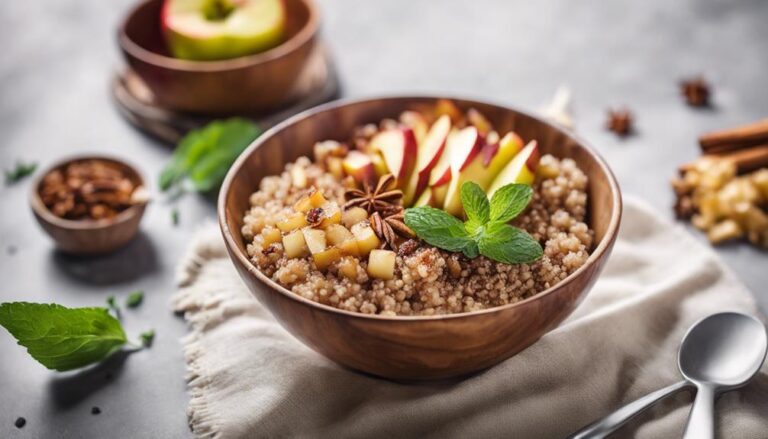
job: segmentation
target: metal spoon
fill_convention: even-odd
[[[574,439],[603,438],[661,399],[678,391],[695,385],[698,390],[685,433],[685,439],[706,439],[714,437],[714,419],[713,415],[714,399],[716,393],[735,389],[744,385],[752,379],[762,366],[768,350],[768,336],[764,325],[755,318],[745,314],[730,312],[711,315],[701,320],[689,329],[684,338],[678,354],[678,368],[685,379],[679,382],[645,396],[628,404],[602,419],[583,428],[568,438]]]

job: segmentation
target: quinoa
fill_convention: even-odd
[[[305,156],[288,165],[282,174],[263,178],[259,190],[250,196],[251,208],[246,212],[242,231],[251,261],[270,278],[302,297],[344,310],[369,314],[394,315],[437,315],[476,311],[521,301],[557,284],[584,264],[592,247],[593,233],[585,222],[587,203],[587,178],[572,159],[559,159],[546,154],[541,160],[533,197],[527,209],[512,223],[529,233],[543,245],[544,256],[534,263],[511,265],[494,261],[482,256],[472,259],[421,243],[397,254],[394,278],[389,280],[373,279],[366,272],[366,259],[345,256],[323,271],[318,270],[311,257],[287,259],[280,241],[264,246],[261,230],[274,225],[283,216],[291,212],[293,204],[314,190],[320,190],[327,199],[343,204],[344,184]],[[294,185],[290,174],[294,167],[304,168],[308,183],[303,189]]]

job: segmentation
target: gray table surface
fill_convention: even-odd
[[[323,34],[337,60],[346,96],[421,93],[466,95],[533,110],[549,99],[559,84],[568,84],[573,91],[577,130],[594,144],[613,167],[625,193],[639,196],[657,208],[660,215],[671,218],[672,194],[667,184],[677,165],[697,155],[696,136],[703,131],[768,117],[768,2],[757,0],[610,1],[563,0],[555,1],[358,1],[322,0]],[[154,347],[84,373],[54,374],[34,362],[4,331],[0,331],[0,437],[149,438],[189,436],[185,413],[187,402],[180,338],[186,333],[185,323],[168,309],[175,265],[197,227],[215,218],[212,203],[202,197],[188,196],[180,202],[181,225],[172,227],[169,207],[160,200],[149,206],[140,235],[128,248],[108,257],[93,259],[72,258],[58,253],[35,223],[27,205],[29,181],[0,189],[0,300],[53,301],[72,306],[102,305],[108,295],[124,296],[137,288],[147,292],[142,307],[124,313],[127,329],[132,335],[151,326],[158,331]],[[108,91],[109,76],[122,64],[115,42],[115,28],[132,1],[74,0],[5,1],[0,17],[0,38],[4,48],[0,63],[0,165],[7,169],[16,159],[34,160],[44,166],[65,155],[83,152],[109,152],[133,161],[153,180],[171,151],[133,130],[114,109]],[[716,250],[754,293],[765,310],[768,306],[766,253],[736,243]],[[696,111],[685,106],[678,95],[677,82],[682,76],[703,73],[714,85],[714,109]],[[621,141],[603,129],[606,107],[626,104],[636,113],[638,135]],[[12,426],[17,416],[24,416],[28,423],[21,431]],[[102,408],[99,416],[90,415],[92,405]]]

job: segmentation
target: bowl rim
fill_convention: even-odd
[[[103,230],[120,225],[129,221],[138,215],[142,215],[148,202],[137,203],[118,213],[114,218],[97,220],[90,219],[76,220],[61,218],[52,213],[43,202],[40,196],[39,189],[44,177],[54,170],[73,162],[88,160],[100,160],[115,163],[133,172],[139,180],[140,185],[146,189],[146,183],[143,176],[136,167],[123,160],[110,155],[98,154],[79,154],[61,159],[50,165],[36,176],[31,187],[29,203],[32,209],[38,216],[48,223],[63,229],[74,231],[80,231]]]
[[[152,2],[158,1],[162,3],[166,0],[143,0],[134,5],[123,18],[118,29],[118,42],[122,49],[133,57],[150,64],[172,70],[191,72],[220,72],[244,68],[266,63],[273,60],[285,57],[299,49],[313,39],[317,34],[319,26],[319,11],[313,0],[297,0],[305,5],[308,11],[308,20],[297,33],[287,40],[275,47],[263,52],[229,59],[206,61],[185,60],[163,55],[144,48],[132,40],[126,31],[127,24],[136,13],[140,9]]]
[[[295,115],[274,126],[262,134],[244,150],[230,168],[221,187],[218,197],[217,215],[220,228],[229,254],[267,287],[294,301],[314,308],[320,311],[343,315],[347,317],[361,320],[411,322],[436,321],[464,319],[485,314],[500,312],[516,307],[521,307],[542,299],[574,281],[608,252],[616,239],[620,225],[623,207],[620,188],[614,174],[602,156],[581,137],[562,126],[507,105],[492,102],[488,100],[470,98],[453,95],[380,95],[358,98],[347,98],[337,100],[311,108]],[[366,314],[344,310],[310,300],[296,294],[264,275],[246,256],[237,245],[226,220],[226,196],[235,177],[251,154],[275,134],[290,127],[301,120],[346,106],[372,101],[385,100],[404,101],[421,99],[428,100],[447,99],[494,106],[531,118],[573,139],[592,156],[606,175],[614,206],[606,232],[602,240],[589,256],[586,262],[574,272],[557,284],[521,301],[477,311],[441,315],[421,316],[386,316],[375,314]]]

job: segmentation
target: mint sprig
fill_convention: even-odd
[[[140,347],[129,343],[120,321],[110,314],[107,308],[100,307],[78,308],[69,308],[56,304],[49,304],[22,302],[0,303],[0,323],[34,359],[47,368],[59,371],[66,371],[81,368],[102,361],[128,345],[135,349]],[[153,330],[151,335],[142,334],[142,346],[148,346],[154,334]]]
[[[408,208],[405,213],[405,222],[421,239],[434,246],[452,252],[460,252],[470,258],[475,258],[480,254],[496,261],[509,264],[529,263],[538,260],[543,254],[543,250],[538,242],[526,232],[507,223],[522,212],[532,199],[533,191],[530,186],[523,184],[509,184],[496,191],[490,202],[480,186],[473,182],[465,182],[461,188],[461,198],[467,221],[463,222],[442,210],[429,207]]]

